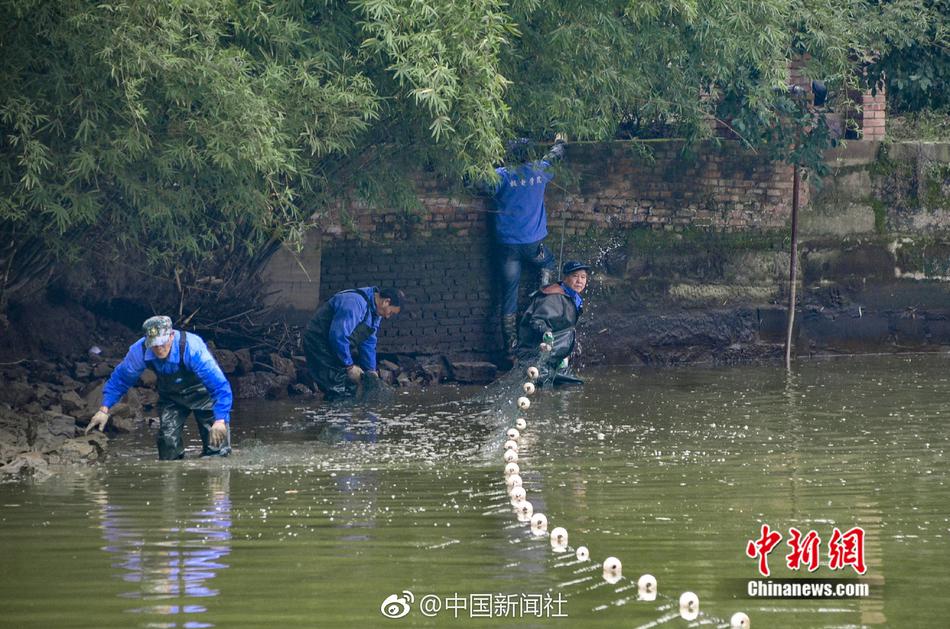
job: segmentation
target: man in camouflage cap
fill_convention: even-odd
[[[154,315],[143,323],[144,336],[131,345],[123,361],[116,367],[104,388],[102,404],[86,428],[87,433],[94,428],[104,429],[109,419],[109,411],[137,381],[146,367],[156,372],[159,397],[160,425],[157,440],[159,458],[163,460],[181,459],[184,455],[183,427],[188,415],[194,413],[203,445],[202,456],[225,456],[230,453],[229,424],[233,396],[230,385],[202,339],[195,334],[174,330],[170,317]]]

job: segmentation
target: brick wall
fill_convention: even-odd
[[[338,290],[366,285],[399,286],[408,292],[413,314],[383,322],[379,347],[381,353],[487,355],[500,347],[490,231],[491,206],[479,197],[452,198],[437,181],[419,182],[418,193],[424,211],[415,215],[354,204],[346,209],[347,220],[338,219],[325,227],[322,242],[320,297],[321,303]],[[792,178],[791,166],[770,163],[732,143],[701,146],[688,158],[683,156],[681,141],[650,142],[653,157],[647,160],[628,142],[569,144],[562,172],[548,189],[549,246],[557,256],[562,226],[566,237],[565,258],[573,254],[572,237],[637,227],[674,231],[696,226],[719,231],[771,230],[785,228],[790,211]],[[536,274],[524,274],[522,297],[536,282]],[[807,190],[803,190],[803,203],[807,202]]]
[[[490,314],[493,308],[489,241],[484,234],[475,237],[415,236],[405,241],[386,237],[395,233],[387,223],[380,223],[376,231],[383,241],[363,241],[352,239],[336,239],[324,244],[321,277],[321,303],[340,290],[370,285],[402,288],[407,294],[409,305],[407,312],[382,323],[379,338],[379,353],[475,355],[487,358],[489,351],[501,345],[496,318]]]
[[[653,157],[651,161],[634,154],[631,143],[577,144],[569,146],[567,166],[576,177],[576,181],[549,188],[549,225],[556,228],[563,224],[568,235],[583,234],[591,228],[610,228],[646,225],[654,229],[681,230],[689,225],[728,231],[751,229],[776,229],[784,226],[791,209],[792,168],[788,165],[769,163],[757,155],[741,149],[736,142],[724,142],[719,148],[711,144],[701,147],[695,157],[683,157],[681,141],[649,142]]]
[[[855,114],[858,125],[861,130],[861,138],[865,140],[883,140],[885,136],[886,122],[886,101],[883,83],[874,95],[869,92],[862,93],[858,101],[861,107],[860,111]]]

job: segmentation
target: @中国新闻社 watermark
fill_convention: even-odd
[[[396,619],[405,617],[412,613],[418,613],[425,617],[480,618],[567,618],[564,608],[566,601],[560,593],[529,594],[525,593],[514,594],[494,593],[460,594],[456,592],[449,595],[426,594],[417,598],[410,590],[404,590],[400,593],[387,596],[380,605],[380,613],[387,618]]]

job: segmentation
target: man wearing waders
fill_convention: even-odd
[[[518,356],[523,365],[531,365],[536,360],[540,375],[537,382],[542,385],[583,384],[582,380],[574,375],[569,364],[569,359],[576,345],[576,324],[583,310],[583,300],[580,295],[586,288],[590,266],[577,261],[568,261],[563,265],[561,282],[545,286],[531,295],[531,302],[521,320]],[[542,343],[551,347],[549,351],[539,350]]]
[[[95,428],[104,430],[109,418],[109,411],[137,381],[147,366],[157,375],[158,404],[160,423],[157,439],[158,454],[161,460],[182,459],[185,451],[182,433],[185,422],[190,412],[194,414],[203,446],[201,456],[225,456],[230,453],[229,424],[233,397],[229,383],[202,339],[196,335],[173,329],[171,319],[166,316],[153,316],[143,323],[144,337],[131,345],[125,358],[115,369],[103,389],[102,405],[86,428],[86,433]]]
[[[377,334],[382,320],[400,313],[404,299],[403,292],[392,288],[381,289],[372,286],[338,292],[319,308],[308,325],[302,340],[308,368],[315,382],[327,401],[354,396],[361,380],[371,387],[379,384],[376,360]]]
[[[502,329],[504,348],[507,359],[513,360],[518,341],[517,306],[522,263],[527,262],[540,269],[541,277],[540,285],[545,286],[554,279],[555,257],[543,242],[547,234],[547,220],[544,198],[546,185],[554,176],[549,170],[552,163],[563,156],[565,139],[558,133],[553,147],[540,161],[531,160],[531,142],[523,138],[508,143],[507,165],[497,168],[498,182],[492,191],[497,211],[495,219],[495,230],[502,281]]]

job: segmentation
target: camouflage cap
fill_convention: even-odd
[[[165,344],[171,336],[173,328],[171,317],[159,315],[148,318],[143,324],[143,330],[145,335],[146,347],[152,347]]]

